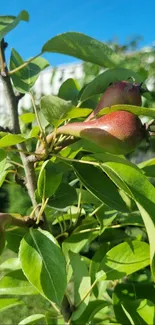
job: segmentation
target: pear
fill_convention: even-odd
[[[126,104],[131,105],[140,106],[142,105],[141,94],[141,84],[132,83],[128,81],[120,81],[115,83],[114,83],[107,88],[104,93],[101,97],[99,102],[96,108],[95,109],[89,116],[86,120],[87,121],[91,119],[95,118],[95,116],[99,111],[105,107],[110,107],[114,105],[122,104]]]
[[[132,152],[138,145],[146,136],[146,132],[145,127],[141,122],[139,117],[127,111],[116,111],[105,115],[97,119],[89,121],[69,123],[58,128],[57,134],[61,134],[72,135],[72,136],[90,140],[98,146],[104,149],[104,151],[115,154],[126,154]]]

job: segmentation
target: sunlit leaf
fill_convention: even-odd
[[[6,147],[8,146],[12,146],[25,141],[27,140],[21,135],[13,134],[9,134],[7,135],[6,135],[2,138],[0,140],[0,148]]]
[[[4,311],[8,309],[18,305],[22,305],[23,303],[23,302],[15,298],[0,298],[0,312]]]
[[[38,291],[29,283],[24,275],[21,270],[15,270],[3,276],[0,280],[0,295],[29,295],[38,294]]]
[[[6,270],[7,271],[12,271],[16,270],[21,269],[21,264],[19,258],[10,258],[8,259],[1,264],[0,265],[0,270],[2,271]]]
[[[147,233],[149,238],[150,246],[150,260],[152,271],[153,276],[155,277],[155,189],[153,185],[149,181],[142,172],[133,166],[125,165],[121,163],[115,162],[109,162],[102,164],[102,169],[113,181],[113,182],[135,201],[140,212],[146,228]]]
[[[51,52],[60,53],[72,56],[80,59],[86,61],[90,62],[106,67],[106,66],[110,67],[114,67],[115,66],[114,62],[110,59],[113,53],[112,49],[105,44],[90,37],[81,33],[75,32],[68,32],[56,36],[52,38],[44,44],[43,48],[42,49],[43,52]]]
[[[78,162],[73,164],[74,169],[77,176],[90,192],[100,200],[109,206],[119,211],[127,211],[127,208],[118,191],[109,178],[97,168],[88,164],[83,164]]]
[[[33,59],[30,63],[23,68],[14,72],[11,76],[13,83],[14,87],[19,91],[23,93],[29,92],[39,76],[40,72],[50,65],[49,64],[48,61],[41,57],[36,57],[38,58]],[[10,60],[10,70],[12,70],[17,69],[20,65],[24,64],[24,61],[18,52],[14,49],[12,49]]]
[[[21,242],[20,251],[20,258],[22,266],[24,273],[28,279],[39,292],[47,299],[54,302],[59,306],[63,298],[66,285],[66,270],[65,259],[60,248],[55,239],[49,232],[38,229],[30,229],[30,232],[25,235]],[[34,272],[35,269],[38,272]]]
[[[46,160],[43,164],[40,171],[38,178],[37,187],[38,193],[41,198],[48,198],[52,196],[55,193],[59,186],[61,182],[63,174],[62,172],[57,172],[56,166],[50,161]]]
[[[125,105],[119,104],[121,105],[114,105],[109,108],[104,108],[98,113],[98,117],[99,116],[114,112],[120,110],[118,111],[124,110],[122,111],[127,111],[139,116],[146,116],[150,117],[155,118],[155,108],[149,108],[137,106],[129,105]]]
[[[22,114],[19,116],[21,121],[25,124],[30,123],[32,123],[33,122],[35,118],[35,114],[33,113],[25,113],[23,114]]]
[[[41,110],[44,116],[49,123],[55,126],[58,126],[61,122],[62,119],[65,118],[68,112],[69,111],[74,107],[71,101],[66,101],[56,96],[50,95],[46,96],[43,96],[41,99]]]
[[[76,103],[78,94],[79,92],[80,87],[79,86],[76,80],[75,80],[71,78],[70,78],[66,80],[62,83],[62,84],[59,89],[58,96],[59,97],[65,100],[70,100]]]
[[[20,21],[26,21],[26,23],[29,19],[29,16],[27,11],[21,11],[17,17],[13,16],[0,16],[0,42],[4,37],[4,36],[18,25]]]
[[[111,280],[118,279],[122,278],[147,266],[150,262],[149,250],[149,246],[147,243],[136,240],[135,241],[131,241],[122,243],[117,245],[107,252],[104,257],[98,269],[97,276],[97,278],[100,277],[107,280]]]
[[[39,322],[41,322],[45,319],[45,315],[43,314],[35,314],[30,316],[29,316],[24,319],[21,321],[20,321],[18,325],[29,325],[42,324]]]
[[[75,306],[78,305],[81,300],[86,294],[89,291],[91,284],[89,273],[87,267],[85,263],[80,257],[79,255],[72,252],[69,253],[70,258],[70,262],[73,270],[74,288],[74,304]],[[72,315],[72,319],[75,320],[79,318],[85,309],[89,302],[90,297],[90,293],[89,293],[84,301],[81,302],[81,303],[76,310]]]

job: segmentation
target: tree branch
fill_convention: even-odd
[[[1,78],[3,86],[4,92],[7,102],[10,112],[12,124],[12,127],[13,133],[20,133],[20,129],[18,115],[18,102],[13,90],[10,78],[8,75],[4,76],[1,73]]]
[[[10,128],[6,127],[0,126],[0,132],[3,132],[12,133],[12,130]]]
[[[4,47],[2,41],[1,43],[1,52],[0,61],[1,59],[0,66],[2,67],[6,66],[5,67],[6,74],[1,73],[4,71],[1,70],[1,72],[0,78],[1,78],[5,94],[6,99],[9,107],[11,117],[12,125],[12,130],[14,134],[22,133],[21,132],[19,123],[18,110],[18,99],[14,93],[10,78],[7,73],[7,69],[5,60]],[[34,166],[33,163],[28,161],[25,153],[27,150],[25,143],[22,143],[17,145],[18,150],[20,150],[20,157],[22,161],[24,167],[26,179],[26,185],[32,204],[34,208],[38,205],[37,204],[35,197],[36,183]],[[38,214],[38,209],[36,209],[36,214],[36,218]]]
[[[0,43],[0,66],[1,74],[5,76],[7,74],[7,70],[5,58],[5,54],[4,52],[6,47],[6,43],[4,42],[4,38],[3,38]]]
[[[26,216],[18,218],[10,214],[6,213],[0,213],[0,226],[3,230],[5,227],[5,226],[10,225],[21,227],[28,227],[35,226],[34,219],[29,218],[29,216]]]

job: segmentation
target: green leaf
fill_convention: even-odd
[[[127,80],[131,77],[135,78],[135,82],[140,82],[144,81],[143,78],[133,71],[128,69],[120,68],[116,68],[114,69],[109,69],[105,71],[99,75],[85,87],[84,91],[83,91],[80,99],[82,102],[93,96],[98,94],[102,94],[107,88],[111,83],[122,80]]]
[[[93,161],[102,162],[106,162],[110,161],[124,163],[122,164],[133,166],[135,169],[136,167],[137,166],[123,156],[119,155],[112,154],[104,152],[100,153],[97,153],[89,154],[89,159],[91,159]],[[85,156],[84,155],[83,160],[87,160],[87,156]],[[138,170],[138,167],[137,168]]]
[[[138,300],[130,301],[124,301],[119,305],[115,305],[114,309],[118,321],[124,324],[131,325],[129,324],[138,325],[147,325],[145,324],[153,325],[154,323],[155,312],[155,308],[154,304],[150,301],[146,299],[140,300],[142,299],[136,299]]]
[[[21,135],[13,134],[8,134],[6,135],[0,139],[0,148],[6,147],[8,146],[12,146],[25,141],[28,140]]]
[[[117,245],[107,252],[100,264],[96,277],[100,279],[101,278],[105,280],[113,280],[120,279],[141,269],[149,265],[150,260],[149,253],[149,246],[147,243],[136,240],[133,241],[125,242],[124,242],[118,245]]]
[[[1,255],[3,251],[5,246],[5,232],[2,226],[0,224],[0,253]]]
[[[25,227],[22,228],[18,227],[14,227],[12,228],[8,228],[5,233],[6,241],[6,247],[10,250],[16,253],[18,253],[21,240],[23,237],[28,231],[29,230]]]
[[[121,321],[124,324],[131,324],[125,313],[126,310],[136,323],[137,324],[138,324],[140,320],[140,324],[154,324],[148,317],[151,316],[151,309],[149,315],[146,309],[145,314],[147,317],[146,323],[145,322],[143,323],[143,316],[139,314],[138,308],[142,301],[146,300],[146,306],[148,303],[150,307],[155,305],[155,290],[154,285],[153,283],[145,282],[136,282],[130,281],[132,282],[121,283],[116,286],[114,290],[113,297],[113,299],[114,309],[117,320]],[[142,318],[138,317],[138,313]],[[142,309],[145,306],[143,305]]]
[[[5,151],[1,149],[0,150],[0,173],[4,171],[6,165],[7,159],[7,155]]]
[[[46,182],[46,172],[45,168],[48,162],[49,161],[45,161],[42,166],[38,177],[37,186],[37,193],[40,197],[41,198],[45,199]]]
[[[6,166],[7,162],[7,156],[4,150],[0,149],[0,187],[1,187],[5,179],[5,178],[7,175],[9,171],[5,171],[7,164]]]
[[[57,243],[54,237],[49,233],[40,229],[30,229],[30,232],[22,239],[19,254],[22,266],[24,273],[28,279],[40,293],[42,295],[47,299],[54,302],[55,302],[59,307],[63,298],[66,285],[66,266],[65,259],[60,248]],[[35,269],[38,272],[34,272]]]
[[[31,123],[35,120],[35,114],[33,113],[23,113],[25,114],[21,114],[19,117],[20,119],[24,124]]]
[[[13,16],[0,16],[0,42],[4,37],[5,35],[16,27],[20,21],[27,21],[29,20],[29,16],[27,11],[21,11],[17,17]]]
[[[29,325],[42,324],[39,322],[41,322],[45,319],[45,315],[43,314],[35,314],[30,316],[29,316],[24,319],[21,321],[20,322],[18,325]]]
[[[119,214],[114,211],[105,211],[105,206],[101,207],[96,213],[96,217],[100,224],[101,230],[100,229],[100,234],[114,221]]]
[[[33,137],[38,139],[38,134],[40,133],[40,129],[39,126],[34,126],[31,130],[29,134],[28,138],[33,138]]]
[[[61,183],[59,187],[55,193],[54,197],[51,197],[48,203],[51,207],[58,209],[63,209],[70,206],[76,201],[77,201],[77,194],[75,188],[66,183]]]
[[[70,78],[66,80],[62,83],[62,84],[59,89],[58,96],[59,97],[67,101],[71,101],[76,103],[78,94],[80,89],[79,85],[78,85],[77,81],[71,78]]]
[[[21,269],[21,264],[19,258],[10,258],[8,259],[1,264],[0,265],[0,270],[2,271],[6,270],[7,271],[12,271],[16,270]]]
[[[128,235],[123,229],[119,228],[115,227],[117,228],[106,228],[101,236],[103,244],[104,243],[110,242],[113,247],[116,243],[119,243],[125,241],[129,239],[130,241],[131,237],[131,236]]]
[[[88,270],[86,265],[85,263],[79,255],[72,252],[69,253],[70,258],[70,262],[73,270],[74,292],[74,306],[78,305],[78,308],[77,306],[76,311],[73,312],[72,316],[72,320],[75,320],[79,318],[87,306],[89,302],[90,297],[90,293],[89,293],[84,301],[82,301],[86,294],[89,290],[91,285],[91,283]],[[80,303],[78,302],[81,302],[79,306],[78,304]]]
[[[142,169],[142,170],[147,177],[155,177],[155,158],[153,158],[146,161],[142,162],[137,166],[141,169]]]
[[[103,309],[99,310],[99,311],[94,317],[93,321],[93,325],[115,325],[113,324],[118,325],[127,325],[125,324],[115,323],[115,321],[114,317],[112,317],[113,314],[112,307],[107,305]]]
[[[90,37],[86,35],[80,33],[74,32],[68,32],[56,36],[52,38],[46,43],[44,45],[42,49],[43,52],[51,52],[60,53],[72,56],[80,59],[84,61],[90,62],[106,67],[114,67],[115,65],[110,59],[110,57],[113,53],[112,49],[105,44]]]
[[[77,143],[81,151],[85,151],[95,153],[99,153],[103,154],[103,148],[102,148],[98,146],[94,143],[88,140],[84,139],[79,139]]]
[[[63,174],[62,172],[57,172],[56,166],[50,161],[48,160],[44,162],[41,168],[38,178],[37,188],[39,196],[42,198],[48,198],[52,196],[55,193],[59,186],[61,182]]]
[[[1,172],[0,177],[0,188],[3,184],[3,182],[4,182],[7,175],[10,171],[8,170],[6,171]]]
[[[68,112],[69,111],[74,107],[71,101],[66,101],[56,96],[50,95],[46,96],[43,96],[41,99],[41,110],[44,116],[49,123],[55,126],[59,126],[59,125],[66,116]]]
[[[29,283],[24,275],[21,270],[17,270],[11,272],[6,275],[3,276],[0,280],[0,295],[31,295],[38,294],[38,291]]]
[[[107,301],[99,300],[93,300],[95,301],[90,301],[88,305],[82,314],[78,319],[77,322],[75,322],[73,323],[79,325],[88,324],[93,321],[94,316],[102,309],[106,306],[108,305],[108,303]]]
[[[138,299],[147,299],[151,301],[155,304],[155,289],[154,284],[153,282],[149,283],[148,281],[146,282],[133,282],[129,277],[129,280],[127,280],[132,282],[120,283],[118,283],[116,287],[114,289],[115,299],[117,296],[117,302],[121,303],[122,302],[126,300],[128,301],[130,300],[132,301]]]
[[[133,312],[133,308],[136,308],[136,312],[137,316],[135,320],[135,321],[139,320],[139,324],[141,325],[142,323],[142,322],[139,318],[143,320],[144,324],[148,323],[146,324],[152,325],[154,324],[155,312],[155,307],[153,303],[146,299],[142,300],[139,300],[135,302],[131,303],[130,301],[129,305],[125,306],[125,307],[129,307],[130,303],[131,305],[131,313],[134,313]],[[130,314],[132,315],[134,314]]]
[[[113,181],[118,187],[125,191],[125,193],[134,199],[140,212],[145,225],[149,240],[150,244],[150,259],[153,277],[155,278],[155,188],[142,173],[137,167],[135,168],[132,166],[126,165],[116,162],[109,162],[102,164],[102,169]]]
[[[23,302],[17,299],[13,298],[2,298],[4,299],[0,299],[0,312],[2,312],[6,310],[15,306],[23,304]]]
[[[76,162],[78,163],[73,163],[73,167],[76,174],[83,184],[91,193],[92,194],[107,205],[119,211],[126,211],[128,210],[117,189],[108,177],[97,168],[88,164],[84,164],[80,163]]]
[[[36,57],[38,58],[33,59],[28,65],[21,69],[15,72],[11,75],[12,80],[15,88],[22,93],[24,93],[29,92],[32,87],[35,83],[41,71],[48,67],[49,65],[48,61],[41,57]],[[14,49],[12,49],[10,60],[10,70],[13,70],[17,68],[24,63],[23,59],[22,58],[18,52]]]
[[[60,324],[60,325],[64,324],[64,320],[63,316],[57,313],[56,311],[52,310],[51,311],[47,311],[45,314],[46,320],[46,324],[49,325],[56,325]]]
[[[77,230],[77,232],[73,232],[67,239],[65,239],[62,245],[63,251],[65,255],[66,256],[67,256],[69,251],[71,251],[75,253],[79,253],[83,248],[97,237],[98,233],[99,232],[91,230],[91,227],[90,226],[90,230],[82,233],[78,233],[78,231],[79,230],[85,230],[80,227],[80,229],[75,229]],[[95,225],[96,227],[96,222]]]
[[[81,203],[83,204],[87,203],[85,204],[94,204],[95,206],[99,206],[101,204],[100,200],[96,198],[96,197],[86,190],[82,189],[83,190],[76,189],[77,194],[79,195],[80,191],[81,193]]]
[[[118,111],[124,110],[122,111],[127,111],[139,116],[146,116],[150,117],[155,118],[155,108],[149,108],[137,106],[129,105],[124,105],[120,104],[118,105],[114,105],[109,108],[103,108],[98,114],[98,116],[100,116],[114,112],[120,110]]]
[[[78,141],[74,143],[70,145],[69,145],[65,148],[64,148],[60,151],[60,155],[63,157],[71,158],[71,159],[75,158],[78,153],[82,150],[82,148],[79,144],[79,141]],[[68,162],[68,167],[72,168],[71,167],[71,163]]]
[[[109,244],[107,243],[105,243],[101,245],[97,250],[93,256],[91,260],[90,266],[90,270],[91,282],[92,283],[94,282],[96,278],[96,274],[101,262],[103,258],[107,252],[109,248]],[[98,289],[96,285],[93,289],[93,292],[96,297],[98,296]]]
[[[72,109],[66,114],[66,116],[64,120],[67,119],[71,119],[78,118],[87,117],[92,111],[91,109],[87,108],[78,108],[76,107]]]

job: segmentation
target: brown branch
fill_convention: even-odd
[[[16,97],[14,93],[10,78],[9,76],[3,76],[1,73],[1,78],[3,86],[4,91],[4,95],[5,95],[10,112],[12,124],[12,128],[14,134],[15,132],[16,134],[20,133],[20,129],[18,115],[18,102]]]
[[[12,133],[12,130],[10,128],[6,127],[4,127],[0,126],[0,132],[3,132]]]
[[[6,42],[5,44],[4,39],[2,39],[0,43],[0,69],[1,75],[6,76],[8,71],[7,72],[7,68],[5,58],[5,53],[4,53],[6,46]]]
[[[6,213],[0,213],[0,228],[3,229],[7,226],[10,225],[21,227],[29,227],[35,225],[34,219],[32,219],[28,216],[26,216],[18,218],[10,214]]]
[[[19,122],[18,109],[18,99],[15,94],[13,90],[12,84],[9,76],[6,74],[1,73],[0,79],[1,78],[5,94],[6,99],[9,107],[11,117],[12,125],[12,129],[14,134],[18,134],[21,133]],[[26,179],[26,185],[32,204],[34,208],[38,205],[37,204],[35,197],[36,183],[34,166],[32,162],[28,161],[25,153],[27,150],[25,143],[22,143],[17,145],[18,150],[20,150],[20,157],[22,161],[24,167]],[[5,67],[6,72],[7,70],[4,51],[3,45],[1,42],[1,54],[0,61],[1,67]],[[36,218],[38,213],[38,209],[36,209]]]
[[[16,95],[16,99],[18,103],[25,95],[25,93],[20,93],[19,91]]]

